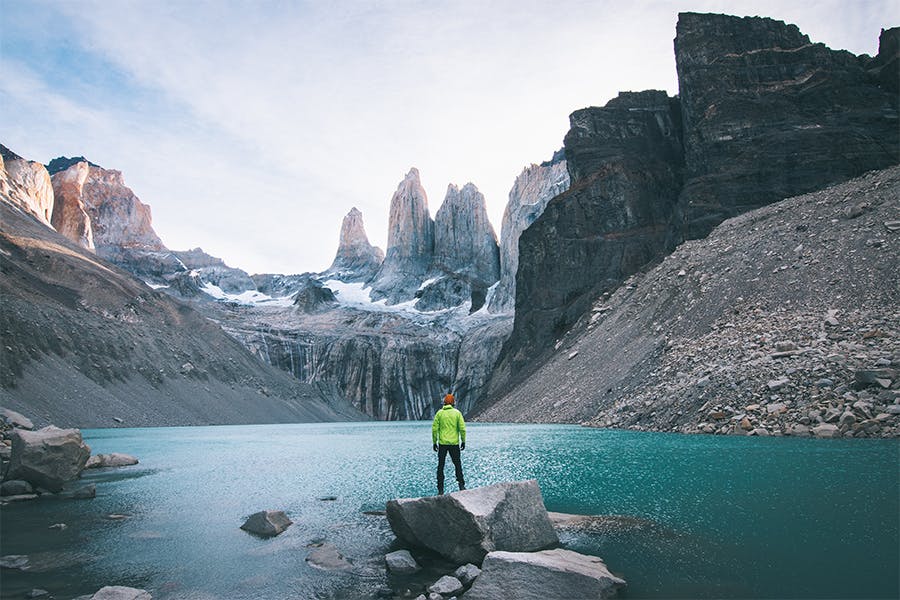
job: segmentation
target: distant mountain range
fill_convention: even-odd
[[[409,170],[391,199],[387,249],[383,252],[369,243],[361,213],[354,208],[345,216],[334,263],[323,273],[251,275],[197,249],[169,251],[152,229],[150,210],[125,185],[121,172],[99,168],[82,157],[53,159],[49,170],[3,148],[2,199],[12,218],[4,219],[5,262],[25,270],[49,307],[65,301],[47,291],[57,284],[80,290],[80,265],[92,265],[93,275],[130,273],[143,297],[206,316],[205,325],[240,342],[241,361],[257,356],[250,380],[274,366],[298,387],[261,384],[274,397],[305,398],[317,418],[348,417],[356,410],[378,419],[428,418],[447,389],[454,389],[464,411],[497,420],[586,421],[634,426],[607,401],[635,372],[625,372],[617,352],[642,335],[621,322],[606,342],[596,339],[591,368],[611,391],[585,392],[578,382],[593,381],[586,372],[561,359],[585,324],[618,307],[604,304],[632,275],[649,269],[688,240],[705,237],[727,218],[899,163],[898,56],[900,29],[882,30],[878,56],[858,56],[813,43],[794,26],[770,19],[684,13],[679,16],[674,42],[680,94],[672,99],[660,91],[624,92],[604,106],[574,111],[563,149],[546,162],[527,167],[513,184],[499,240],[487,218],[483,197],[473,184],[451,185],[433,219],[416,169]],[[38,405],[52,417],[67,402],[51,394],[38,397],[36,379],[55,369],[72,370],[75,356],[20,342],[8,346],[2,401],[23,412]],[[59,259],[38,270],[27,266],[36,246],[15,232],[24,227],[61,257],[77,254],[87,259]],[[135,362],[107,380],[95,369],[75,370],[105,391],[145,376]],[[2,312],[7,330],[31,332],[40,320],[29,321],[24,295],[19,306]],[[57,323],[72,319],[71,340],[97,338],[99,325],[81,331],[83,315],[62,311]],[[181,332],[165,319],[153,326],[175,349]],[[148,414],[165,415],[163,400],[141,387]],[[648,399],[645,413],[664,414],[665,399]],[[657,371],[652,385],[673,386],[675,374]],[[730,229],[737,245],[757,232]],[[876,250],[882,259],[897,247],[883,243]],[[671,427],[687,427],[693,420],[672,418]],[[526,407],[540,389],[540,406]],[[173,387],[181,376],[179,367],[171,370]],[[648,322],[645,327],[665,331],[665,324]],[[555,392],[548,394],[543,381],[554,381]],[[876,251],[863,243],[854,252]]]

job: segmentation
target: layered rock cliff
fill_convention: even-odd
[[[572,187],[549,203],[545,213],[520,237],[520,267],[518,271],[515,326],[493,384],[499,391],[535,357],[543,356],[582,315],[595,297],[618,286],[624,278],[666,255],[679,240],[701,236],[729,216],[900,161],[898,100],[887,65],[895,64],[897,28],[883,32],[879,55],[873,59],[813,44],[794,27],[772,19],[680,14],[675,42],[680,98],[668,99],[660,91],[623,94],[603,107],[573,112],[564,145]]]
[[[344,218],[342,223],[339,240],[339,245],[333,262],[327,271],[329,275],[346,282],[368,281],[375,275],[384,260],[384,253],[380,248],[371,245],[365,230],[362,214],[355,206]]]
[[[50,225],[54,206],[54,196],[49,174],[42,164],[24,159],[0,144],[0,193],[10,202],[22,210],[34,216],[47,225]]]
[[[871,170],[885,167],[900,161],[900,131],[896,86],[892,90],[879,75],[867,72],[869,67],[896,61],[898,30],[883,32],[877,59],[829,49],[822,43],[812,43],[796,26],[766,18],[684,13],[679,16],[674,44],[684,127],[686,180],[679,202],[684,218],[683,230],[686,238],[702,237],[724,219],[771,202],[824,187]]]
[[[519,238],[519,266],[516,277],[515,326],[498,381],[504,379],[532,360],[534,348],[540,349],[566,331],[581,315],[599,292],[616,286],[621,279],[674,246],[674,210],[681,187],[682,154],[677,101],[660,92],[652,91],[622,94],[604,107],[579,110],[570,116],[571,128],[565,139],[567,165],[572,181],[569,190],[549,201],[542,214]]]
[[[519,262],[519,251],[518,244],[521,233],[531,225],[543,212],[548,202],[554,197],[566,191],[570,183],[564,151],[560,150],[554,154],[551,160],[538,165],[534,164],[524,169],[514,182],[502,220],[500,245],[500,279],[490,299],[489,310],[498,313],[513,312],[515,305],[515,278]]]

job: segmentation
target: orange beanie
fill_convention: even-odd
[[[448,393],[444,398],[444,404],[450,404],[450,405],[454,404],[455,400],[454,396],[452,394]]]

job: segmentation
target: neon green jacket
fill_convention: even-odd
[[[466,436],[465,421],[460,411],[448,404],[443,406],[436,414],[433,421],[432,430],[432,437],[433,443],[444,445],[458,445],[465,442]]]

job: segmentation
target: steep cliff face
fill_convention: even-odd
[[[557,338],[576,321],[597,294],[616,285],[624,277],[673,246],[673,213],[681,184],[682,155],[677,103],[663,92],[624,93],[603,107],[580,110],[570,116],[571,128],[565,139],[567,166],[573,182],[568,191],[550,201],[541,216],[519,237],[519,266],[516,278],[516,321],[502,367],[508,375],[532,359],[532,351]]]
[[[142,203],[126,184],[120,171],[105,169],[83,160],[60,158],[50,162],[56,170],[51,177],[56,201],[52,224],[68,238],[83,247],[95,250],[99,256],[116,264],[146,280],[159,281],[169,274],[182,271],[184,267],[163,244],[153,228],[150,207]]]
[[[379,248],[371,245],[365,230],[362,213],[355,207],[343,218],[339,240],[339,244],[334,261],[327,271],[329,275],[347,282],[368,281],[375,275],[384,260],[384,252]]]
[[[24,159],[0,144],[0,193],[12,204],[34,216],[44,223],[50,226],[54,205],[54,196],[49,174],[42,164]]]
[[[434,266],[441,271],[465,274],[490,285],[499,279],[499,251],[496,235],[488,218],[484,197],[473,183],[467,183],[461,190],[454,184],[449,184],[445,198],[435,217],[435,235]]]
[[[452,314],[423,315],[388,308],[374,309],[339,303],[324,310],[307,310],[303,307],[285,308],[275,307],[246,310],[221,305],[217,318],[227,330],[266,362],[292,373],[299,380],[323,386],[367,414],[381,420],[431,418],[446,391],[452,389],[458,396],[460,409],[467,412],[481,399],[493,360],[508,332],[509,319],[470,317],[463,308]]]
[[[680,239],[702,236],[727,217],[900,161],[900,135],[897,94],[891,87],[897,76],[888,67],[896,62],[898,30],[883,31],[879,55],[873,59],[813,44],[795,27],[769,19],[690,14],[680,14],[675,43],[680,99],[666,99],[659,93],[624,94],[603,107],[573,112],[564,145],[572,187],[549,203],[545,213],[521,236],[514,332],[505,348],[494,385],[499,389],[533,357],[542,355],[584,312],[592,298],[619,285],[624,278],[667,254]]]
[[[52,225],[61,234],[83,248],[94,251],[95,247],[93,236],[93,228],[90,215],[86,211],[83,199],[83,188],[90,168],[88,162],[77,162],[63,171],[57,172],[52,179],[53,190],[55,197],[55,204],[52,216]]]
[[[599,297],[585,316],[562,338],[558,352],[519,384],[505,389],[494,403],[484,403],[475,420],[586,423],[602,427],[712,434],[871,437],[900,436],[900,315],[897,302],[900,286],[895,275],[900,256],[900,165],[752,211],[720,224],[706,239],[687,241],[654,267],[632,276],[612,294]]]
[[[418,169],[412,168],[398,187],[391,200],[389,220],[388,245],[383,262],[372,284],[372,298],[377,299],[386,299],[388,304],[393,304],[411,299],[429,272],[433,261],[434,245],[434,223],[429,214],[427,196],[420,182]]]
[[[515,278],[519,262],[519,253],[518,244],[521,233],[531,225],[542,213],[550,200],[568,189],[570,182],[564,150],[557,151],[551,160],[540,164],[533,164],[525,169],[517,178],[509,194],[509,199],[503,216],[499,248],[501,269],[500,280],[491,297],[489,304],[489,311],[497,313],[508,313],[513,311],[515,306]]]
[[[900,158],[900,129],[898,125],[898,94],[884,87],[878,77],[867,72],[867,66],[890,62],[892,36],[882,34],[881,52],[875,61],[813,43],[793,25],[765,18],[685,13],[679,16],[674,44],[685,133],[686,184],[679,202],[684,215],[684,230],[686,237],[701,237],[726,218],[766,204],[897,163]]]
[[[3,195],[0,200],[0,320],[4,349],[0,354],[0,403],[30,416],[39,424],[86,427],[185,425],[332,420],[363,417],[348,405],[324,402],[317,388],[298,381],[260,361],[208,319],[185,304],[153,291],[124,271],[64,237],[17,208]]]

